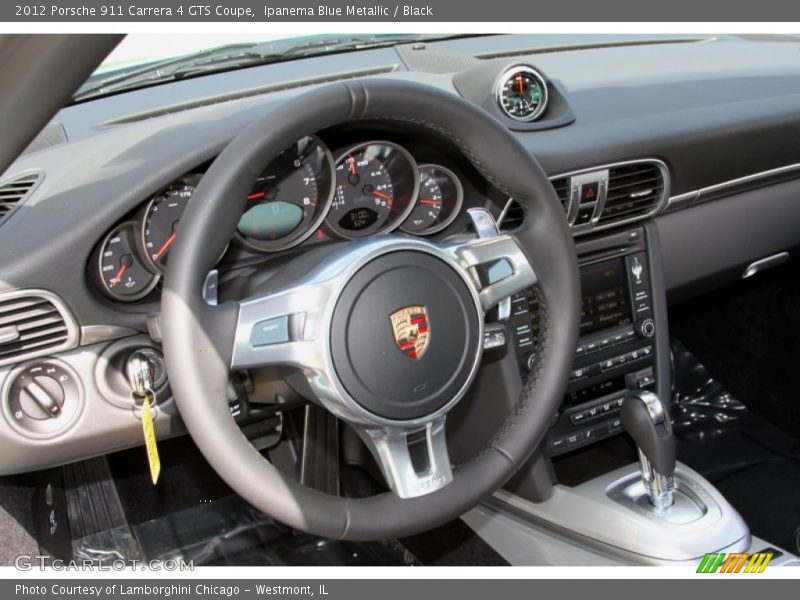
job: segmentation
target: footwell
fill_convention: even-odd
[[[678,459],[705,476],[743,516],[753,534],[781,547],[797,552],[796,530],[800,524],[800,441],[750,411],[727,391],[681,342],[672,340],[673,390],[671,408],[677,445]]]

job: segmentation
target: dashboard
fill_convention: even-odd
[[[157,353],[160,290],[183,212],[204,173],[231,140],[271,107],[291,101],[309,87],[360,77],[389,77],[419,82],[462,96],[493,115],[516,135],[520,151],[533,154],[548,174],[572,229],[584,277],[584,326],[563,415],[548,443],[555,454],[577,434],[581,444],[614,432],[613,397],[628,385],[669,385],[664,306],[736,280],[751,262],[800,246],[800,144],[800,71],[796,39],[751,40],[735,36],[683,36],[663,37],[494,35],[301,59],[184,80],[65,107],[0,180],[3,205],[15,203],[0,219],[0,333],[0,393],[17,398],[19,378],[64,377],[58,428],[35,405],[3,402],[0,443],[6,453],[2,472],[32,470],[141,444],[141,424],[124,377],[124,358],[137,349]],[[466,209],[485,207],[508,232],[524,217],[518,206],[479,173],[453,141],[410,123],[361,122],[322,131],[310,131],[253,175],[245,213],[218,264],[220,295],[242,296],[299,253],[372,235],[421,236],[439,241],[474,234]],[[508,322],[510,367],[519,384],[535,344],[537,309],[534,294],[514,297]],[[492,410],[477,418],[476,431],[489,431],[501,412],[494,403],[504,379],[499,354],[489,354],[474,395],[489,398]],[[158,436],[179,435],[183,428],[164,382],[154,413]],[[270,401],[291,391],[255,381],[254,390]],[[18,410],[34,414],[22,427],[13,417]],[[59,393],[48,380],[39,387]],[[516,396],[512,385],[502,396]]]
[[[220,259],[221,267],[230,268],[242,261],[248,264],[290,250],[390,233],[423,237],[462,234],[467,227],[462,211],[467,193],[467,206],[493,205],[493,212],[501,212],[508,200],[476,174],[473,167],[440,140],[405,136],[396,130],[383,131],[385,138],[363,140],[364,130],[323,132],[330,145],[315,133],[298,140],[272,160],[250,184],[246,208],[228,248]],[[156,297],[169,261],[169,252],[179,233],[179,222],[210,160],[178,177],[141,202],[103,235],[90,259],[86,272],[92,285],[114,303],[146,302]]]

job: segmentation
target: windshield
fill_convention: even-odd
[[[253,44],[288,39],[286,36],[250,36],[239,34],[181,35],[139,34],[126,36],[101,64],[92,75],[107,74],[112,71],[143,65],[152,62],[193,54],[221,46],[236,44]]]
[[[251,39],[241,35],[136,35],[126,37],[93,73],[73,97],[76,102],[142,87],[229,70],[311,56],[347,52],[414,42],[446,39],[463,36],[408,34],[329,34],[296,37],[274,36],[255,36]]]

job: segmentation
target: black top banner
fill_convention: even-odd
[[[318,0],[220,0],[209,2],[205,0],[54,0],[43,2],[12,0],[0,3],[0,18],[5,22],[288,22],[462,22],[468,23],[539,22],[792,22],[800,20],[800,5],[790,0],[762,0],[755,2],[740,0],[671,0],[667,2],[646,2],[639,0],[494,0],[488,2],[477,0],[404,0],[400,1]]]

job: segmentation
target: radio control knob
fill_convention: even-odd
[[[528,372],[532,371],[535,365],[536,361],[536,353],[532,352],[526,355],[523,360],[524,366]]]
[[[656,327],[655,322],[652,318],[647,318],[639,321],[636,325],[636,330],[639,337],[644,338],[652,338],[655,334]]]

